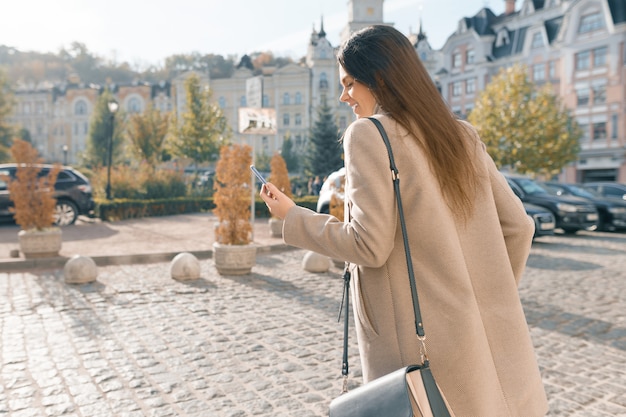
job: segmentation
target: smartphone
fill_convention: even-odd
[[[266,184],[267,182],[267,181],[262,175],[255,167],[254,165],[250,165],[250,168],[262,184]]]

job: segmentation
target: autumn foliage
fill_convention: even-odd
[[[216,232],[217,241],[222,244],[243,245],[251,243],[252,227],[250,223],[251,190],[250,185],[251,180],[249,167],[252,160],[251,156],[252,148],[247,145],[223,145],[220,150],[220,156],[216,166],[214,203],[216,207],[213,212],[217,216],[219,223]]]
[[[289,178],[286,162],[280,154],[276,153],[272,156],[270,163],[270,174],[269,181],[290,198],[292,198],[291,185]]]
[[[42,161],[37,152],[28,142],[16,138],[10,149],[13,159],[18,165],[16,171],[16,179],[8,181],[9,196],[14,205],[13,209],[15,222],[24,230],[44,230],[53,226],[56,201],[54,197],[54,184],[61,168],[58,164],[52,168],[47,176],[40,176]]]

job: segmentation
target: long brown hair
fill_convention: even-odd
[[[466,220],[472,213],[478,174],[474,159],[474,143],[466,138],[467,132],[447,106],[407,37],[393,27],[381,25],[376,25],[361,30],[352,35],[340,49],[338,53],[338,62],[354,79],[369,87],[381,108],[411,133],[421,144],[442,190],[443,194],[452,212]]]

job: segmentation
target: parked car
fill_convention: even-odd
[[[504,175],[514,192],[523,202],[533,204],[548,209],[553,214],[556,224],[556,228],[559,228],[566,233],[575,233],[581,230],[596,230],[599,218],[597,209],[594,204],[587,200],[579,197],[552,194],[545,188],[536,181],[530,178],[523,176],[505,173]]]
[[[336,194],[339,198],[343,199],[343,194],[340,192],[343,179],[345,175],[345,168],[342,168],[337,171],[331,173],[323,184],[321,188],[317,204],[317,212],[328,214],[332,195]],[[555,218],[551,211],[543,207],[527,203],[523,203],[526,212],[535,224],[535,237],[550,235],[554,235],[555,223]]]
[[[318,199],[317,206],[317,212],[329,214],[330,210],[330,203],[332,195],[337,192],[340,188],[342,182],[345,175],[345,167],[343,167],[338,170],[330,174],[321,186]]]
[[[555,195],[570,195],[584,198],[590,201],[595,205],[599,215],[598,230],[609,231],[613,231],[626,229],[626,201],[622,201],[615,199],[604,197],[591,189],[587,189],[578,184],[553,182],[543,182],[542,184]]]
[[[595,191],[599,194],[606,197],[618,199],[626,201],[626,184],[623,184],[615,182],[587,182],[582,185],[586,188],[591,189]]]
[[[533,238],[550,235],[554,235],[554,231],[556,224],[554,215],[548,209],[528,203],[522,203],[528,216],[532,219],[535,224],[535,232]]]
[[[56,198],[56,205],[54,217],[54,224],[60,226],[64,226],[73,224],[79,215],[93,216],[94,213],[95,203],[92,197],[92,188],[88,179],[80,172],[70,167],[66,166],[61,169],[56,180],[54,197]],[[10,164],[0,164],[0,218],[9,219],[13,219],[13,214],[10,210],[13,204],[9,197],[9,193],[6,181],[2,180],[2,176],[5,175],[13,179],[16,179],[16,163]],[[41,166],[40,176],[48,175],[53,165],[43,164]]]

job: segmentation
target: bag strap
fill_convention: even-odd
[[[407,267],[411,289],[415,321],[416,333],[423,347],[423,356],[426,356],[424,341],[425,336],[419,303],[413,267],[412,263],[407,231],[401,198],[400,189],[399,171],[396,166],[391,147],[388,137],[380,121],[372,117],[368,117],[375,125],[379,131],[386,146],[390,163],[390,168],[392,172],[392,176],[403,237]]]
[[[405,253],[413,303],[413,307],[415,319],[415,324],[417,337],[420,342],[420,352],[422,364],[428,366],[428,357],[425,342],[425,336],[419,303],[409,245],[408,237],[401,198],[399,182],[399,172],[396,166],[391,147],[387,134],[379,120],[372,117],[368,117],[375,125],[379,131],[386,146],[388,153],[394,188],[402,230]],[[348,263],[345,268],[343,277],[344,281],[344,288],[339,316],[343,307],[344,313],[344,329],[342,370],[343,380],[342,394],[347,392],[347,381],[349,370],[348,355],[349,313],[349,304],[350,282],[351,276]]]

